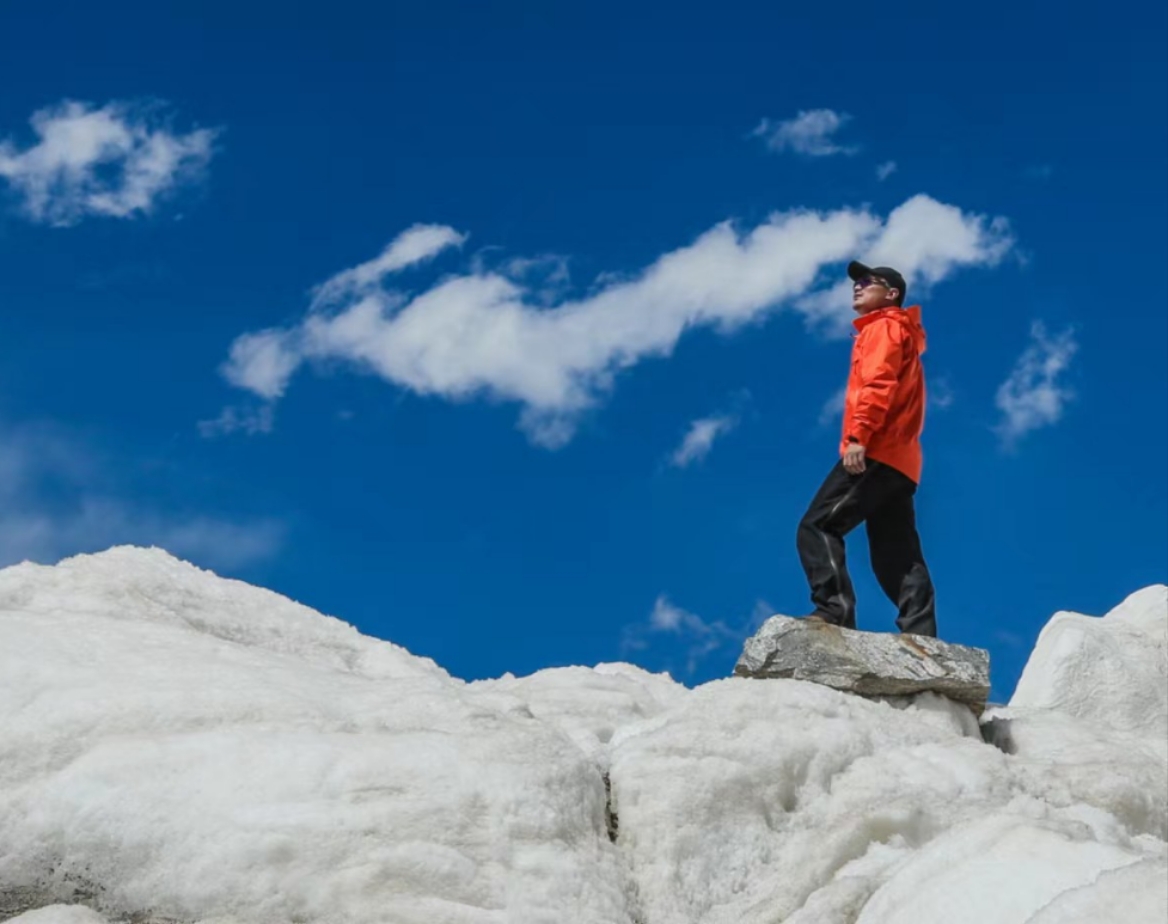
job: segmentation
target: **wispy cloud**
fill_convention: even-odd
[[[745,637],[743,632],[732,629],[720,620],[708,622],[696,614],[676,606],[664,595],[659,595],[646,623],[626,627],[622,640],[622,651],[626,654],[649,647],[651,636],[670,635],[681,641],[685,648],[688,672],[692,673],[703,658],[727,644],[741,643]]]
[[[269,403],[257,407],[234,405],[225,407],[217,418],[198,422],[199,433],[206,438],[226,435],[239,432],[251,435],[271,432],[274,424],[274,409]]]
[[[719,224],[686,246],[665,254],[637,274],[597,282],[584,296],[543,306],[526,280],[481,265],[415,293],[384,287],[386,275],[457,246],[466,236],[446,227],[416,226],[391,243],[380,258],[342,273],[320,286],[306,317],[297,325],[242,334],[232,345],[222,372],[231,383],[272,402],[284,394],[294,373],[305,363],[341,360],[414,392],[458,401],[478,397],[521,404],[520,425],[533,443],[554,449],[572,439],[580,418],[614,388],[618,373],[649,357],[669,356],[685,331],[709,326],[728,333],[786,306],[800,312],[811,326],[839,328],[851,315],[847,286],[818,289],[826,269],[858,255],[895,253],[897,265],[911,281],[935,282],[963,267],[995,264],[1012,244],[1005,221],[971,214],[919,195],[894,210],[885,221],[863,208],[821,213],[799,210],[776,214],[754,228],[739,230],[730,221]],[[406,251],[404,240],[420,241],[418,227],[426,228],[425,246],[411,248],[409,263],[385,258]]]
[[[43,425],[14,427],[0,425],[0,567],[26,559],[51,564],[67,556],[121,544],[156,545],[206,567],[232,569],[272,557],[283,543],[285,526],[276,519],[232,520],[205,514],[185,515],[165,513],[126,498],[110,487],[109,470],[118,466],[100,458],[81,440],[57,428]]]
[[[994,640],[1007,647],[1017,650],[1029,653],[1032,649],[1034,643],[1029,643],[1020,634],[999,628],[992,633]]]
[[[19,198],[21,209],[30,221],[66,227],[88,216],[127,218],[151,212],[158,200],[179,186],[199,176],[212,156],[216,130],[200,128],[182,135],[169,130],[159,107],[112,102],[98,109],[85,102],[67,101],[34,113],[29,121],[38,141],[22,149],[12,138],[0,140],[0,179],[5,180]]]
[[[1069,328],[1055,336],[1048,336],[1044,323],[1035,320],[1031,327],[1029,344],[1017,360],[1010,374],[997,390],[996,405],[1003,415],[996,430],[1004,446],[1011,449],[1023,435],[1036,429],[1054,424],[1063,416],[1066,406],[1074,397],[1072,390],[1060,381],[1078,349],[1074,328]]]
[[[532,258],[519,257],[508,260],[498,269],[506,277],[520,281],[527,287],[528,291],[541,306],[550,307],[565,297],[571,284],[571,278],[568,259],[564,256],[556,254],[546,254]]]
[[[314,290],[313,306],[319,308],[347,299],[359,298],[378,290],[383,279],[387,276],[431,259],[447,248],[461,246],[467,238],[447,226],[418,224],[404,231],[388,245],[378,257],[335,275]]]
[[[827,109],[800,111],[793,119],[776,121],[764,118],[753,132],[754,136],[763,138],[768,148],[776,152],[789,151],[811,157],[820,157],[836,155],[851,155],[858,152],[858,146],[840,145],[833,137],[851,119],[850,115]]]
[[[285,530],[283,524],[273,520],[248,523],[234,523],[207,517],[195,517],[176,522],[149,511],[135,510],[116,500],[91,499],[67,513],[29,512],[6,514],[0,525],[0,567],[27,560],[50,564],[75,554],[100,551],[118,545],[158,546],[181,558],[215,569],[233,569],[271,558],[283,543]]]
[[[879,181],[884,181],[897,170],[897,166],[896,162],[890,160],[877,166],[876,171],[876,176]]]
[[[767,619],[776,614],[775,607],[764,599],[757,599],[753,607],[744,635],[754,635]]]
[[[291,377],[306,358],[299,342],[298,331],[267,329],[258,332],[245,334],[237,338],[231,346],[228,359],[221,367],[222,374],[232,385],[252,392],[264,399],[275,400],[282,396]]]
[[[931,378],[927,385],[927,399],[929,409],[944,410],[952,406],[957,398],[948,378],[943,376]]]
[[[825,401],[821,408],[818,419],[818,426],[825,428],[831,426],[834,421],[842,418],[844,410],[847,389],[846,382]]]
[[[750,614],[738,625],[732,626],[721,620],[708,620],[673,603],[664,593],[657,598],[647,620],[624,627],[621,642],[622,656],[646,651],[668,638],[681,645],[686,661],[686,671],[692,674],[705,657],[720,650],[736,651],[776,610],[765,600],[757,600]]]
[[[741,417],[736,413],[725,413],[697,419],[691,422],[687,431],[681,442],[669,456],[669,464],[674,467],[685,468],[706,458],[718,438],[727,434],[738,426]]]

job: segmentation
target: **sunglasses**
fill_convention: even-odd
[[[874,285],[882,287],[886,289],[890,288],[887,282],[877,277],[869,276],[865,276],[854,281],[854,290],[861,290]]]

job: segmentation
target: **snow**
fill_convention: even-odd
[[[470,686],[485,702],[508,703],[507,696],[517,701],[535,717],[559,728],[605,772],[608,768],[608,745],[617,729],[639,719],[655,716],[682,699],[688,691],[666,675],[654,675],[629,664],[601,664],[593,668],[576,667],[549,669],[518,679],[510,675],[494,680],[476,682]]]
[[[1124,922],[1168,922],[1168,863],[1156,860],[1145,860],[1137,863],[1103,873],[1092,883],[1060,894],[1030,920],[1029,924],[1080,924],[1109,921]]]
[[[628,664],[561,668],[467,684],[425,659],[267,591],[217,577],[155,550],[120,548],[46,567],[24,564],[0,573],[0,917],[25,924],[644,924],[910,924],[925,921],[1055,924],[1109,920],[1163,924],[1168,912],[1168,587],[1146,588],[1102,618],[1060,613],[1046,626],[1010,705],[986,713],[987,745],[970,711],[930,693],[911,701],[875,702],[801,681],[720,680],[691,689]]]
[[[1094,839],[1100,833],[1059,820],[1032,820],[1008,814],[997,814],[946,833],[910,861],[886,884],[879,889],[864,909],[856,924],[916,924],[923,921],[944,921],[948,924],[1025,924],[1057,895],[1092,883],[1100,874],[1132,864],[1134,856],[1126,849]]]
[[[1036,648],[1021,677],[1010,705],[1026,709],[1048,709],[1103,726],[1152,739],[1168,750],[1168,627],[1163,615],[1168,608],[1168,586],[1158,585],[1135,593],[1101,619],[1061,611],[1053,617],[1040,634]]]
[[[615,852],[605,836],[603,781],[587,757],[553,726],[532,719],[525,709],[487,706],[428,662],[273,596],[229,583],[158,553],[122,549],[48,569],[23,566],[0,573],[0,705],[5,733],[0,743],[0,883],[54,897],[51,879],[66,870],[98,894],[99,910],[148,910],[183,921],[233,913],[243,920],[450,922],[556,921],[559,908],[575,904],[582,922],[625,919]],[[256,607],[256,627],[247,626],[247,607]]]
[[[992,709],[986,715],[1033,792],[1051,804],[1067,806],[1082,802],[1102,808],[1119,818],[1129,831],[1168,838],[1168,587],[1159,584],[1133,594],[1102,618],[1060,612],[1044,628],[1007,707]]]

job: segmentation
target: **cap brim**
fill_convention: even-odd
[[[857,280],[866,276],[875,276],[873,269],[857,261],[852,261],[847,268],[847,274],[853,280]]]

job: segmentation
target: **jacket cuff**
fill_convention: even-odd
[[[846,439],[847,442],[856,442],[866,447],[868,445],[872,435],[872,431],[868,428],[860,426],[855,426],[849,430]]]

